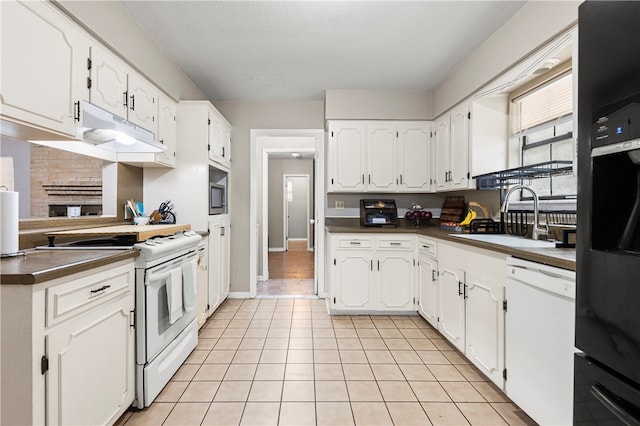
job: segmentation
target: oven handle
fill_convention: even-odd
[[[182,265],[187,263],[193,259],[197,259],[197,254],[198,253],[194,252],[187,255],[179,258],[167,264],[162,265],[160,268],[156,269],[152,268],[148,270],[146,276],[145,285],[148,285],[154,282],[167,278],[170,274],[171,271],[177,267],[181,267]]]
[[[614,415],[626,425],[633,426],[640,425],[640,420],[630,413],[623,407],[616,402],[612,394],[603,386],[599,384],[594,384],[591,389],[591,394],[609,410]]]

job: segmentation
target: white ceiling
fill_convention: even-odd
[[[178,64],[210,100],[268,101],[285,100],[322,100],[326,89],[388,89],[429,90],[434,88],[468,55],[511,17],[525,3],[520,1],[231,1],[122,1],[125,7],[166,54]]]

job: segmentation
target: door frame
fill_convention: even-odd
[[[324,232],[325,156],[325,147],[326,133],[324,129],[250,129],[250,186],[249,261],[249,297],[255,298],[257,294],[259,243],[258,232],[259,228],[257,198],[258,191],[264,191],[264,186],[268,183],[264,176],[258,176],[257,169],[258,164],[268,163],[268,152],[278,148],[281,152],[301,151],[294,146],[283,148],[271,147],[269,143],[257,141],[261,137],[312,137],[314,141],[315,161],[314,184],[314,214],[315,218],[314,231],[315,248],[314,252],[315,280],[316,293],[321,299],[326,296],[324,273],[324,254],[325,236]],[[265,236],[265,229],[260,229],[261,236]],[[267,254],[262,246],[262,256]],[[262,177],[263,181],[261,186],[258,179]],[[265,209],[260,213],[265,214]]]
[[[311,238],[310,237],[310,212],[309,205],[311,188],[310,187],[310,178],[309,174],[291,173],[285,173],[283,176],[283,238],[284,251],[288,251],[288,220],[289,216],[288,213],[287,188],[286,186],[287,178],[292,177],[302,177],[306,178],[306,193],[305,216],[305,234],[307,241],[307,251],[310,251]]]

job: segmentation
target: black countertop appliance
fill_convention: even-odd
[[[574,357],[574,425],[640,424],[640,1],[586,1],[579,6],[578,99],[578,199],[576,324],[575,345],[581,352]]]
[[[360,199],[360,226],[387,227],[395,227],[398,225],[397,210],[395,200],[385,199],[387,200],[371,199]]]

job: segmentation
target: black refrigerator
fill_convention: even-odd
[[[579,6],[578,39],[578,218],[577,251],[576,346],[581,353],[576,354],[574,360],[574,425],[640,425],[640,1],[587,1]]]

